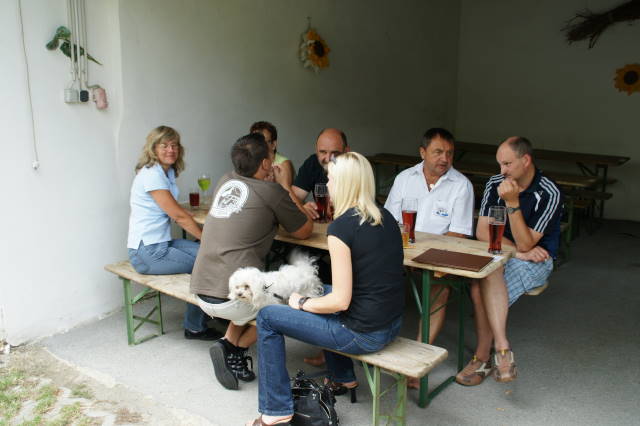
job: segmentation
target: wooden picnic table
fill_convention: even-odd
[[[466,294],[465,290],[469,279],[477,279],[486,277],[505,264],[515,251],[513,247],[507,246],[503,247],[503,255],[494,256],[494,261],[478,272],[455,268],[418,263],[411,260],[430,248],[434,248],[448,251],[488,256],[488,243],[474,240],[449,236],[416,232],[416,242],[404,249],[404,265],[421,271],[422,296],[418,296],[417,284],[411,279],[412,290],[421,315],[423,333],[422,338],[423,343],[428,343],[431,307],[430,300],[431,287],[437,277],[441,277],[447,274],[461,279],[454,279],[438,280],[436,283],[450,285],[457,295],[459,302],[459,322],[457,359],[457,371],[462,370],[464,359],[464,327]],[[312,233],[308,239],[303,240],[292,237],[281,227],[276,235],[275,240],[282,242],[300,246],[323,250],[328,250],[327,239],[327,223],[319,223],[315,222]],[[448,385],[455,380],[455,375],[450,376],[432,391],[428,393],[428,374],[421,379],[419,405],[423,407]],[[194,211],[194,218],[197,223],[204,224],[209,210],[204,207]]]
[[[466,287],[469,279],[477,279],[486,277],[505,264],[515,251],[513,247],[504,247],[503,254],[499,256],[494,256],[494,261],[478,272],[448,267],[419,263],[412,260],[429,248],[434,248],[448,251],[488,256],[488,243],[474,240],[449,236],[416,232],[416,242],[404,249],[404,266],[421,271],[422,297],[419,296],[416,283],[411,279],[412,291],[421,314],[422,328],[422,343],[428,343],[431,306],[430,299],[431,287],[437,277],[441,277],[448,274],[462,279],[437,280],[437,283],[449,285],[457,293],[459,305],[459,322],[457,352],[457,372],[462,370],[464,361],[464,328],[466,293]],[[303,240],[296,239],[288,235],[284,230],[280,229],[275,239],[282,242],[319,249],[328,250],[326,231],[328,224],[314,223],[313,232],[309,239]],[[432,391],[428,393],[428,374],[420,379],[419,405],[423,407],[447,386],[455,380],[455,375],[451,375]]]

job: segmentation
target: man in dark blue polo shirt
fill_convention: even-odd
[[[328,168],[328,164],[331,159],[350,150],[347,142],[347,138],[344,132],[335,128],[325,128],[319,134],[316,141],[315,153],[308,157],[300,168],[293,183],[292,189],[297,198],[303,203],[303,207],[308,216],[315,220],[319,218],[317,211],[317,206],[313,198],[313,192],[317,183],[328,183],[328,178],[327,174]],[[331,271],[326,252],[317,252],[318,257],[319,277],[326,283],[331,283]],[[323,352],[313,357],[304,358],[304,361],[315,366],[320,366],[325,362]],[[313,199],[305,203],[305,200],[310,193]]]
[[[292,187],[294,194],[303,204],[309,193],[313,193],[314,189],[316,183],[327,183],[328,179],[327,174],[328,164],[331,158],[349,151],[347,140],[345,133],[338,129],[332,128],[325,128],[319,133],[316,143],[316,153],[308,157],[302,165],[299,170]],[[313,199],[303,205],[306,212],[314,220],[319,218],[315,201]]]
[[[544,284],[553,268],[553,260],[557,255],[559,244],[562,195],[556,184],[542,174],[534,165],[531,143],[524,137],[510,137],[499,146],[496,156],[502,174],[491,177],[486,185],[481,205],[476,232],[478,240],[489,241],[489,221],[488,214],[490,206],[505,206],[508,213],[502,244],[516,246],[516,254],[507,264],[484,279],[472,283],[471,294],[474,306],[477,336],[477,347],[471,362],[455,377],[458,383],[469,386],[478,385],[495,370],[494,378],[500,382],[508,382],[516,378],[517,373],[515,361],[506,334],[507,310],[521,295]],[[491,343],[493,339],[495,355],[490,359]]]

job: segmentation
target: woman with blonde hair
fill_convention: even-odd
[[[259,371],[259,410],[261,414],[251,425],[288,424],[292,418],[293,406],[288,373],[286,369],[284,335],[304,342],[350,354],[370,353],[380,350],[394,339],[400,330],[404,306],[403,251],[399,228],[394,218],[387,210],[377,207],[374,200],[374,179],[371,166],[361,154],[349,152],[331,160],[328,170],[328,189],[334,208],[334,221],[329,225],[327,241],[330,255],[333,287],[325,286],[326,295],[315,298],[303,297],[296,293],[290,296],[288,305],[274,305],[263,308],[257,315]],[[358,385],[350,358],[325,350],[326,363],[330,374],[327,381],[337,395],[351,391],[351,401],[355,402],[355,389]]]
[[[184,149],[181,144],[179,133],[171,127],[160,126],[149,132],[140,158],[135,168],[136,174],[131,188],[129,228],[127,245],[129,258],[134,269],[141,274],[164,274],[191,273],[199,246],[198,242],[171,238],[170,218],[197,239],[201,238],[201,229],[194,221],[191,214],[177,203],[179,191],[175,180],[184,168]],[[184,324],[185,328],[184,337],[190,339],[213,340],[222,336],[216,330],[207,328],[208,317],[198,306],[187,304]]]

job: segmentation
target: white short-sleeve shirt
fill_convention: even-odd
[[[423,162],[399,173],[395,180],[384,207],[392,213],[396,220],[401,221],[401,204],[403,198],[417,198],[418,206],[415,231],[439,234],[444,234],[448,232],[454,232],[467,235],[472,235],[474,198],[473,193],[473,187],[469,179],[452,167],[444,175],[440,177],[431,191],[428,190],[426,180],[423,173]]]
[[[142,167],[135,176],[131,189],[130,198],[130,205],[131,211],[129,221],[129,227],[127,248],[138,249],[141,240],[147,245],[171,240],[170,227],[170,218],[160,207],[149,193],[151,191],[163,189],[170,191],[174,199],[178,199],[179,191],[176,183],[175,172],[171,167],[166,174],[163,169],[158,163],[150,167]]]

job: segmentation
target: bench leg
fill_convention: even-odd
[[[406,424],[406,410],[407,388],[407,377],[403,375],[397,375],[396,380],[396,409],[394,414],[396,419],[399,421],[399,424],[404,425]]]
[[[131,302],[131,282],[127,279],[123,279],[124,295],[124,301],[125,315],[127,331],[128,344],[133,346],[135,339],[135,335],[133,315],[133,305]]]
[[[125,319],[126,323],[128,344],[133,345],[138,344],[157,336],[164,334],[163,322],[161,304],[161,294],[149,288],[146,288],[136,295],[132,295],[132,285],[130,280],[123,278],[124,302]],[[153,308],[143,317],[135,315],[133,307],[137,303],[153,298],[154,302]],[[149,323],[158,326],[158,333],[149,335],[139,339],[135,339],[135,332],[145,323]],[[157,313],[157,319],[154,320],[150,318]]]
[[[406,425],[406,410],[407,388],[407,377],[403,375],[394,373],[386,372],[395,379],[393,384],[387,388],[383,390],[381,384],[381,369],[376,366],[369,366],[366,362],[362,362],[372,396],[372,424],[376,426],[380,425],[382,420],[386,420],[386,424]],[[382,397],[388,392],[391,391],[394,386],[396,387],[396,401],[395,406],[389,414],[381,414],[381,408]]]
[[[374,426],[378,426],[380,422],[380,406],[381,400],[380,377],[380,370],[378,366],[374,366],[373,371],[373,379],[372,381],[373,385],[371,389],[372,393],[373,406],[372,419],[372,423]]]

